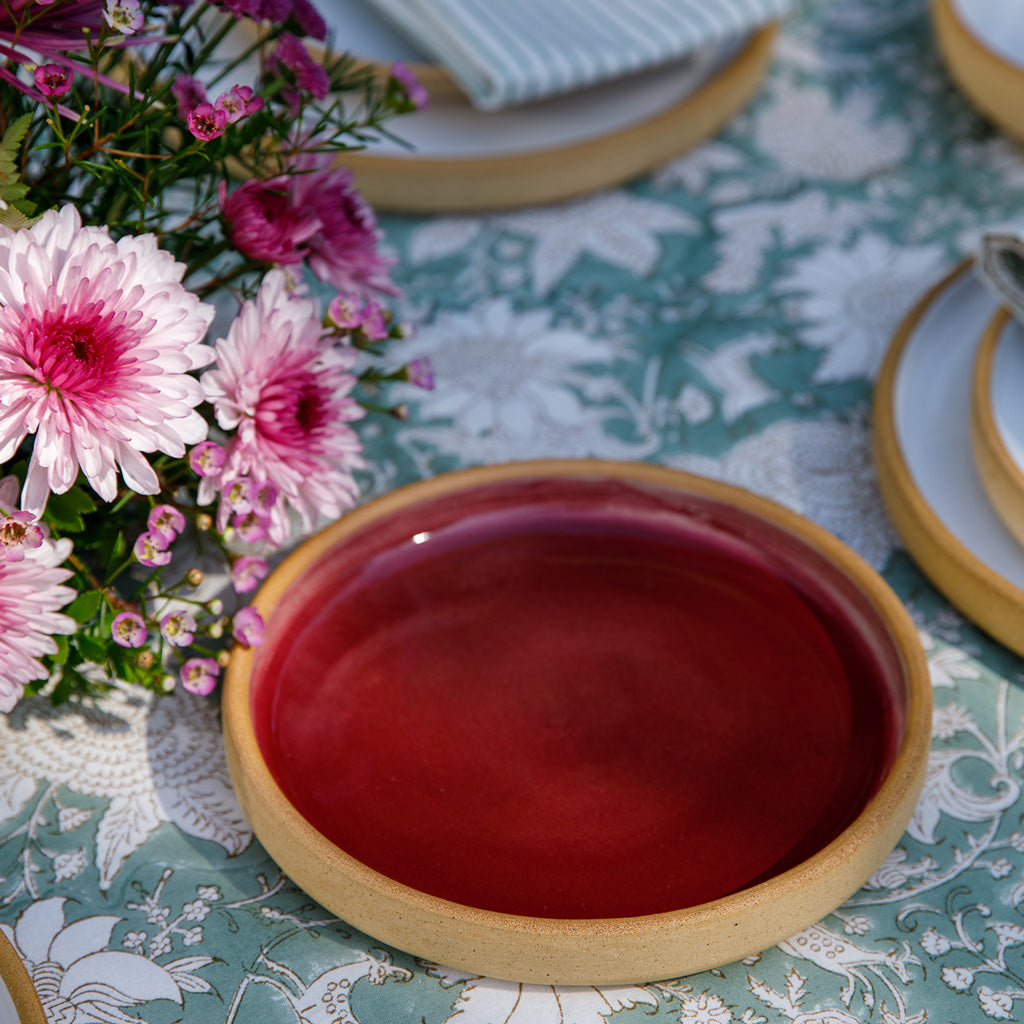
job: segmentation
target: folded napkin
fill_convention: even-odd
[[[547,97],[655,66],[783,16],[794,0],[365,0],[423,52],[446,67],[477,108],[491,110]]]
[[[987,230],[982,237],[980,255],[976,263],[976,270],[979,276],[1001,302],[1008,306],[1017,319],[1024,323],[1024,223]]]

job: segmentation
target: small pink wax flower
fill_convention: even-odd
[[[220,445],[210,441],[204,441],[190,450],[188,460],[191,468],[198,476],[202,477],[219,474],[223,467],[226,457],[226,452]]]
[[[137,539],[133,547],[134,558],[146,567],[154,568],[166,565],[171,561],[172,554],[168,549],[170,542],[166,536],[160,533],[152,531],[148,531],[141,534]]]
[[[244,514],[235,515],[231,520],[231,524],[241,540],[250,544],[257,544],[269,537],[271,528],[271,517],[269,513],[254,510]]]
[[[157,533],[167,538],[168,543],[172,542],[185,526],[186,520],[181,511],[170,505],[162,504],[156,506],[150,511],[147,522],[150,531]]]
[[[195,619],[190,612],[182,610],[167,614],[160,620],[160,631],[166,641],[173,646],[185,647],[192,643],[196,627]]]
[[[194,137],[203,141],[209,141],[224,134],[228,121],[225,111],[221,109],[217,109],[210,102],[204,102],[199,104],[188,114],[187,121],[189,129]]]
[[[63,96],[70,90],[74,76],[72,70],[64,65],[53,63],[47,63],[37,67],[34,72],[34,79],[37,87],[44,96],[56,98]]]
[[[215,659],[198,657],[186,660],[180,671],[180,678],[185,689],[191,693],[204,696],[210,694],[215,689],[220,669]]]
[[[264,623],[260,614],[255,608],[248,606],[235,613],[232,624],[232,632],[236,641],[247,647],[256,647],[260,645],[263,639]]]
[[[409,101],[415,109],[421,110],[429,105],[429,93],[419,80],[415,73],[402,62],[394,62],[391,67],[391,75],[402,87]]]
[[[238,477],[225,487],[221,498],[232,512],[243,516],[253,511],[256,498],[257,488],[254,482],[248,477]]]
[[[144,17],[139,0],[108,0],[104,14],[104,18],[110,27],[123,35],[132,35],[142,28],[144,21]]]
[[[330,89],[330,82],[324,67],[312,58],[303,43],[295,35],[285,31],[279,38],[273,57],[273,63],[284,66],[294,77],[295,84],[302,92],[307,92],[315,98],[321,100],[326,98]]]
[[[422,356],[412,360],[405,368],[405,376],[409,383],[424,390],[434,390],[435,384],[435,377],[433,367],[429,357]]]
[[[192,76],[188,75],[178,75],[171,86],[171,92],[177,101],[177,113],[180,118],[187,121],[189,114],[200,104],[207,102],[206,90],[202,83]]]
[[[232,564],[231,570],[232,584],[237,593],[246,593],[255,589],[261,579],[266,577],[268,570],[267,562],[263,559],[255,556],[246,555],[239,558]]]
[[[111,625],[112,639],[121,646],[131,648],[139,648],[145,643],[147,636],[147,629],[144,621],[140,615],[129,610],[116,615]]]
[[[214,109],[223,111],[228,123],[236,123],[246,116],[257,112],[262,109],[264,102],[262,98],[257,96],[254,97],[252,87],[237,85],[222,94],[214,101]]]

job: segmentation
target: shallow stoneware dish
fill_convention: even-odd
[[[551,984],[615,984],[673,977],[733,961],[791,936],[840,904],[866,880],[898,842],[922,786],[930,735],[931,689],[917,633],[901,604],[877,574],[832,535],[778,505],[730,486],[652,465],[581,460],[511,464],[456,472],[401,489],[356,510],[297,549],[268,579],[254,601],[268,623],[261,648],[234,650],[223,695],[227,760],[241,804],[262,844],[294,881],[339,916],[383,942],[445,965],[487,976]]]
[[[1018,98],[1024,86],[1024,10],[1019,3],[1009,3],[1004,0],[931,0],[932,21],[940,52],[951,75],[971,102],[998,126],[1019,139],[1024,139],[1024,108]]]
[[[0,1024],[46,1024],[47,1018],[31,980],[17,952],[6,936],[0,931]]]
[[[1024,329],[1004,306],[1000,308],[984,330],[975,358],[971,392],[971,441],[978,475],[994,509],[1019,544],[1024,548],[1024,404],[1020,401],[1024,390]]]
[[[881,496],[908,551],[936,587],[973,622],[1018,654],[1024,655],[1024,550],[996,512],[983,485],[971,436],[971,397],[980,338],[1000,305],[974,273],[970,263],[963,263],[928,291],[906,317],[893,337],[876,384],[872,419],[874,455]]]

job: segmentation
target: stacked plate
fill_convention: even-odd
[[[882,495],[907,548],[934,584],[973,621],[1018,654],[1024,654],[1024,402],[1024,327],[1014,320],[976,276],[971,264],[963,264],[932,289],[912,311],[894,337],[877,385],[874,415],[875,456]]]
[[[1024,84],[1024,6],[1004,0],[932,0],[932,12],[937,42],[952,76],[971,101],[998,126],[1020,139],[1024,139],[1024,107],[1019,100]]]
[[[776,27],[772,24],[748,36],[717,45],[666,66],[562,96],[496,112],[475,110],[451,79],[359,0],[332,0],[322,8],[332,30],[334,48],[385,68],[398,59],[416,71],[432,96],[428,107],[393,123],[396,138],[373,141],[365,151],[345,156],[361,191],[376,209],[425,213],[510,208],[555,201],[621,183],[646,172],[714,133],[744,104],[759,84],[770,58]]]

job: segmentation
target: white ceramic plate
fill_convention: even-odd
[[[963,25],[986,47],[1012,63],[1024,68],[1024,5],[1017,0],[952,0],[955,12]]]
[[[882,495],[908,550],[939,589],[981,627],[1019,653],[1024,653],[1024,632],[1019,627],[1024,608],[1024,552],[993,510],[976,470],[970,439],[971,384],[977,342],[997,309],[997,303],[968,267],[962,267],[939,285],[921,301],[896,334],[878,382],[874,415],[876,459]]]
[[[1012,319],[1003,327],[994,353],[992,372],[989,382],[992,414],[1000,439],[1017,467],[1024,473],[1024,326]]]

